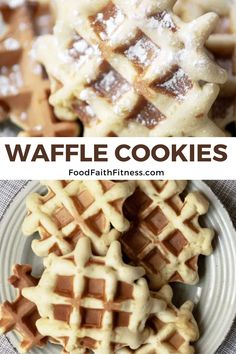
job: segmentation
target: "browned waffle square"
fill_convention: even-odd
[[[150,329],[145,329],[145,323],[150,315],[163,311],[166,307],[166,301],[151,297],[146,280],[142,277],[145,273],[143,268],[129,266],[123,263],[120,242],[114,241],[111,245],[105,257],[96,257],[92,255],[90,241],[86,236],[79,240],[74,252],[69,255],[61,257],[51,254],[45,262],[46,269],[38,285],[24,290],[23,295],[37,305],[41,318],[36,324],[41,334],[46,333],[53,339],[62,344],[66,351],[71,352],[81,349],[89,349],[96,353],[109,354],[124,346],[129,346],[134,349],[138,348],[150,334]]]
[[[197,324],[192,314],[193,308],[193,304],[189,301],[184,304],[178,310],[172,303],[173,292],[169,286],[163,287],[159,293],[155,294],[156,297],[167,301],[168,305],[167,309],[161,313],[150,318],[147,324],[149,326],[153,329],[153,333],[147,340],[145,344],[136,350],[132,350],[125,348],[118,351],[117,354],[173,354],[194,353],[194,349],[192,345],[199,337],[199,332]]]
[[[30,236],[38,230],[41,240],[34,240],[32,246],[35,253],[40,256],[46,256],[52,252],[59,254],[67,254],[71,252],[80,237],[84,235],[88,236],[92,241],[93,247],[97,254],[105,254],[111,242],[119,237],[120,233],[129,228],[129,223],[123,214],[123,205],[125,201],[134,191],[135,187],[134,182],[91,181],[46,181],[42,183],[47,187],[48,191],[45,196],[33,193],[27,199],[27,204],[28,214],[23,224],[23,233]]]
[[[156,289],[169,282],[181,282],[189,284],[195,284],[198,280],[198,257],[200,254],[209,255],[212,250],[211,242],[214,235],[213,230],[201,227],[198,222],[199,216],[207,212],[209,205],[205,198],[199,192],[189,193],[183,200],[180,196],[186,186],[186,182],[167,181],[163,182],[153,181],[137,181],[138,187],[135,192],[127,201],[125,206],[127,217],[132,221],[132,225],[130,229],[122,235],[121,240],[124,252],[133,263],[144,267],[150,280],[150,287]]]
[[[38,279],[34,278],[31,274],[32,269],[30,265],[16,265],[13,269],[13,273],[14,275],[9,278],[9,283],[13,286],[18,289],[19,293],[15,301],[11,303],[8,301],[4,302],[0,307],[0,333],[6,333],[13,330],[17,332],[21,339],[20,349],[22,352],[26,352],[36,347],[42,347],[47,343],[47,338],[41,335],[38,331],[36,327],[36,322],[40,317],[35,304],[26,299],[22,295],[22,290],[27,287],[36,286],[38,283]]]

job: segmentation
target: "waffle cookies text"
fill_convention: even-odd
[[[114,158],[120,162],[127,162],[131,161],[140,162],[150,161],[161,162],[168,162],[166,161],[176,162],[180,161],[185,162],[209,162],[214,161],[219,162],[223,162],[227,160],[227,145],[221,144],[214,145],[212,144],[172,144],[168,146],[164,144],[158,144],[152,147],[146,144],[138,144],[134,145],[124,144],[120,144],[113,148],[111,153],[109,144],[94,144],[92,147],[87,144],[52,144],[46,147],[42,144],[35,145],[27,144],[23,146],[20,144],[11,145],[5,143],[5,147],[9,161],[12,162],[18,161],[23,162],[34,162],[38,161],[49,162],[57,162],[58,160],[68,162],[74,161],[85,162],[109,162]]]

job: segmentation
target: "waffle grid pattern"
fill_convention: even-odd
[[[189,284],[194,284],[198,282],[198,257],[200,254],[209,255],[212,251],[211,243],[214,236],[213,230],[201,227],[198,222],[199,216],[205,214],[208,210],[209,204],[203,196],[197,192],[189,193],[183,201],[180,196],[186,186],[186,182],[164,181],[166,182],[137,181],[138,187],[134,195],[128,200],[126,205],[128,212],[131,211],[129,218],[133,221],[133,225],[128,232],[123,234],[121,238],[124,253],[129,257],[131,261],[144,267],[150,279],[150,287],[156,289],[169,282],[175,282],[177,281]],[[134,210],[133,204],[138,208]]]
[[[219,90],[216,83],[225,83],[226,73],[211,61],[203,48],[206,40],[216,24],[217,18],[214,14],[208,14],[188,24],[183,23],[172,11],[173,1],[163,1],[161,5],[151,1],[149,5],[144,1],[136,1],[131,5],[126,1],[102,1],[84,4],[78,3],[75,8],[74,2],[68,0],[67,7],[59,1],[57,2],[58,24],[55,28],[55,35],[44,37],[38,43],[38,58],[45,66],[54,87],[50,102],[55,108],[58,116],[74,119],[79,115],[85,127],[84,135],[117,136],[132,135],[153,136],[200,135],[204,132],[211,135],[222,135],[222,133],[207,116],[211,106],[216,98]],[[45,47],[51,48],[50,57],[45,55]],[[59,81],[60,89],[55,87]],[[73,27],[72,34],[68,27]],[[72,12],[76,15],[71,17]]]
[[[173,293],[171,288],[169,286],[165,286],[157,293],[153,293],[152,295],[158,298],[166,301],[168,305],[166,310],[150,318],[149,324],[153,331],[152,335],[148,339],[146,343],[138,349],[133,351],[129,349],[125,348],[118,351],[117,354],[158,354],[162,353],[169,354],[175,353],[176,354],[194,354],[194,349],[191,344],[197,340],[199,336],[199,332],[197,324],[192,313],[193,309],[193,305],[189,300],[178,309],[172,304]]]
[[[144,328],[149,315],[165,310],[166,302],[151,297],[147,282],[142,277],[144,273],[143,268],[130,266],[123,264],[120,244],[116,241],[112,243],[105,257],[94,257],[91,251],[89,239],[84,237],[80,239],[73,254],[61,257],[50,255],[45,262],[46,268],[37,287],[24,289],[23,294],[26,298],[36,303],[40,314],[42,318],[36,323],[40,333],[48,333],[50,337],[60,341],[68,352],[83,349],[92,349],[94,353],[109,354],[120,347],[127,345],[134,349],[139,347],[148,335],[148,330]]]
[[[35,304],[25,299],[22,295],[22,289],[26,287],[35,286],[37,285],[38,281],[37,279],[31,276],[32,267],[28,265],[16,265],[13,269],[13,275],[9,279],[9,283],[16,288],[17,288],[19,293],[15,301],[11,303],[7,301],[3,303],[0,307],[0,333],[5,333],[11,330],[15,330],[19,333],[21,337],[21,341],[20,348],[22,352],[26,352],[35,347],[43,347],[47,341],[47,338],[41,335],[37,330],[36,326],[36,322],[40,317]]]
[[[88,236],[92,241],[93,247],[97,254],[105,254],[111,242],[119,237],[120,233],[129,228],[129,223],[123,215],[123,204],[128,197],[133,193],[135,186],[133,182],[90,181],[46,181],[42,183],[49,189],[45,197],[35,193],[29,196],[27,202],[28,215],[23,224],[23,233],[29,236],[38,231],[42,239],[33,241],[32,246],[35,253],[40,256],[46,256],[51,252],[55,252],[60,255],[72,252],[79,238],[84,235]]]

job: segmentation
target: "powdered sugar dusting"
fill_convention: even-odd
[[[0,0],[0,5],[2,4],[6,4],[10,7],[13,8],[15,8],[24,4],[25,2],[25,0]]]
[[[116,102],[121,96],[130,90],[130,84],[129,86],[128,82],[126,82],[119,86],[119,89],[115,92],[114,93],[112,96],[112,102]]]
[[[115,102],[124,94],[129,91],[131,87],[130,86],[129,84],[119,73],[112,69],[110,69],[103,73],[100,78],[96,81],[95,80],[94,86],[95,90],[100,94],[109,99],[114,103]]]
[[[165,119],[165,117],[152,103],[148,102],[144,102],[140,104],[140,108],[139,112],[134,115],[132,115],[127,119],[134,121],[139,124],[148,128],[148,129],[152,129],[156,127],[160,122],[161,121]]]
[[[159,55],[157,54],[161,51],[152,42],[145,37],[143,37],[137,41],[134,45],[129,47],[125,52],[124,54],[126,55],[128,59],[146,67],[146,66],[150,65],[153,59]]]
[[[164,12],[159,13],[156,15],[151,17],[148,22],[148,27],[152,29],[157,29],[161,27],[162,28],[171,30],[172,32],[176,32],[177,30],[177,28],[175,24],[171,15],[166,11],[162,11]]]
[[[51,29],[52,19],[50,14],[48,14],[44,15],[38,16],[36,20],[37,30],[38,35],[42,35],[47,34],[51,32]]]
[[[83,123],[83,124],[88,125],[91,121],[92,120],[96,119],[96,115],[95,112],[91,106],[86,102],[80,100],[76,100],[72,105],[73,110],[75,113]]]
[[[26,22],[21,22],[19,25],[19,29],[20,31],[24,31],[28,29],[29,28],[29,24],[25,23]]]
[[[171,75],[169,74],[166,78],[166,79],[161,82],[155,84],[156,88],[163,91],[168,94],[175,97],[180,100],[184,99],[184,98],[189,90],[193,87],[193,83],[192,82],[185,72],[180,68],[174,68],[176,69],[172,71]]]
[[[25,112],[21,112],[20,115],[20,120],[22,121],[26,121],[28,118],[28,114]]]
[[[33,68],[33,73],[36,75],[40,75],[38,76],[42,75],[43,72],[42,67],[41,65],[36,63]]]
[[[72,44],[68,51],[69,51],[69,53],[72,57],[76,57],[84,55],[88,55],[92,54],[93,51],[91,46],[82,38],[79,36],[74,36],[74,39]]]
[[[87,89],[85,89],[81,91],[80,94],[80,99],[83,100],[88,100],[90,96],[89,94],[89,90]]]
[[[100,82],[100,87],[101,87],[106,91],[108,92],[112,87],[115,83],[116,81],[116,77],[114,71],[111,71],[107,73]]]
[[[99,24],[103,29],[103,31],[100,31],[100,35],[103,41],[111,38],[112,34],[116,31],[119,26],[124,22],[125,18],[124,14],[118,9],[119,8],[114,7],[111,9],[109,9],[108,13],[98,13],[97,17],[96,18],[95,23]]]
[[[71,58],[76,59],[78,59],[80,65],[85,62],[88,56],[89,57],[93,56],[100,57],[101,54],[97,46],[90,46],[90,44],[86,42],[83,38],[76,34],[73,37],[73,42],[72,42],[70,47],[68,50],[68,54]]]
[[[109,20],[105,21],[104,22],[104,23],[106,27],[106,32],[109,38],[112,34],[124,20],[124,15],[120,12],[122,11],[118,11],[117,10],[116,15],[113,19],[112,16]]]
[[[171,30],[176,30],[176,26],[170,14],[164,11],[161,19],[161,24],[163,28],[167,28]]]
[[[43,130],[43,126],[41,125],[37,125],[33,127],[33,130],[36,132],[42,132]]]
[[[20,67],[19,65],[15,65],[11,67],[6,67],[4,66],[0,68],[0,95],[4,96],[11,95],[17,95],[19,92],[19,87],[20,89],[23,85],[23,81],[21,72]]]
[[[85,108],[86,113],[91,117],[95,117],[95,113],[92,108],[91,106],[87,105]]]
[[[143,125],[141,126],[151,127],[153,128],[154,127],[158,124],[157,123],[156,119],[148,115],[146,115],[138,114],[135,120],[136,122],[137,123]]]
[[[20,48],[20,44],[16,39],[12,38],[7,38],[3,43],[4,47],[8,50],[11,51],[18,50]]]
[[[130,110],[131,105],[132,107],[132,100],[128,97],[126,97],[122,99],[122,104],[119,100],[119,103],[115,105],[114,105],[113,109],[116,114],[120,115],[125,112],[129,112]],[[131,91],[133,91],[132,87],[130,90]]]

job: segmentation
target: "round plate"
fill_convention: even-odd
[[[200,181],[193,181],[189,183],[189,190],[199,190],[207,197],[211,204],[210,210],[204,218],[204,222],[207,227],[213,228],[216,232],[216,237],[214,243],[214,253],[209,257],[204,257],[200,258],[200,270],[201,282],[196,286],[174,285],[175,290],[175,302],[179,304],[188,299],[192,300],[196,305],[196,309],[195,314],[200,327],[201,334],[201,338],[196,345],[196,350],[198,354],[213,354],[224,340],[232,325],[236,312],[236,269],[235,265],[236,253],[236,234],[232,223],[227,212],[214,194],[206,184]],[[39,275],[42,269],[42,263],[40,259],[34,255],[31,249],[31,244],[32,238],[27,238],[22,235],[21,226],[26,212],[25,205],[25,199],[28,194],[32,192],[42,192],[45,190],[36,182],[30,182],[16,197],[6,213],[0,225],[0,278],[1,282],[0,291],[0,298],[1,302],[7,299],[12,301],[16,294],[15,289],[8,285],[7,279],[11,273],[12,266],[17,263],[22,264],[29,263],[33,265],[33,270],[35,275]],[[30,352],[33,354],[58,354],[61,352],[60,347],[49,345],[42,349],[35,348]],[[14,332],[7,335],[12,344],[17,347],[19,342]]]

